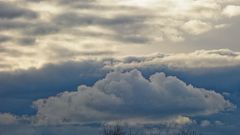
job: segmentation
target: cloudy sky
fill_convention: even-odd
[[[238,135],[240,123],[240,70],[240,0],[235,0],[0,0],[0,132],[6,135],[77,135],[81,134],[94,135],[99,134],[99,129],[103,123],[111,123],[118,121],[125,125],[136,127],[161,127],[163,131],[173,132],[177,129],[184,128],[193,128],[206,135]]]

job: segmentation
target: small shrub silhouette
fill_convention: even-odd
[[[106,125],[104,125],[103,130],[103,135],[125,135],[124,129],[119,125],[112,126]]]

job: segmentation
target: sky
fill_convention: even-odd
[[[240,0],[235,0],[0,0],[0,133],[7,135],[77,135],[81,134],[92,135],[98,135],[102,124],[112,124],[118,121],[125,126],[144,129],[161,128],[162,134],[173,134],[178,130],[184,128],[195,129],[205,135],[238,135],[240,123],[240,83],[240,37]]]

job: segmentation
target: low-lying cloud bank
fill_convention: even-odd
[[[78,90],[74,92],[66,92],[59,94],[56,96],[38,100],[33,103],[37,110],[36,123],[41,124],[57,124],[72,123],[91,122],[113,120],[121,120],[134,118],[157,119],[174,116],[183,115],[188,116],[207,115],[230,109],[234,107],[230,102],[226,100],[219,94],[213,91],[209,91],[204,89],[196,88],[190,85],[187,85],[183,82],[175,77],[166,77],[164,73],[157,73],[153,75],[149,79],[145,79],[139,71],[135,70],[126,73],[116,72],[110,73],[103,79],[96,82],[93,86],[89,87],[83,85],[79,86]]]
[[[3,125],[14,124],[18,121],[17,120],[16,116],[13,115],[8,113],[0,113],[0,125]]]
[[[178,69],[187,70],[195,68],[212,68],[227,67],[236,66],[240,65],[240,53],[227,49],[221,49],[217,50],[199,50],[189,53],[166,54],[156,54],[147,56],[133,57],[135,56],[129,57],[127,57],[123,59],[119,63],[115,64],[115,67],[123,67],[125,68],[130,67],[134,67],[134,68],[153,65],[157,66],[158,65],[165,66],[169,68],[173,68]]]

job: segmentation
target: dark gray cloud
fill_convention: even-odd
[[[57,94],[62,91],[69,90],[73,90],[80,84],[93,84],[95,81],[104,76],[106,71],[103,68],[103,63],[91,61],[86,61],[78,63],[74,62],[68,62],[60,64],[54,65],[47,65],[40,69],[30,69],[25,71],[23,70],[12,72],[1,72],[0,83],[0,90],[1,88],[0,94],[2,98],[0,100],[1,107],[0,112],[10,112],[18,114],[31,113],[34,111],[31,108],[32,101],[42,97],[46,97]]]
[[[99,26],[108,29],[112,30],[117,34],[105,35],[105,38],[117,40],[118,41],[143,44],[149,42],[150,42],[150,38],[140,33],[148,26],[140,22],[143,22],[147,20],[147,18],[150,18],[150,16],[142,15],[117,15],[113,18],[101,17],[97,15],[85,14],[81,14],[72,12],[68,12],[59,15],[54,18],[54,22],[59,25],[66,29],[74,27],[91,26]],[[83,35],[90,36],[98,35],[101,36],[101,34],[87,33],[83,34],[82,32]]]
[[[104,20],[104,18],[102,18],[96,15],[80,14],[72,12],[66,12],[68,13],[64,13],[59,15],[54,18],[54,20],[57,24],[67,27],[72,27],[84,25],[92,25],[96,24],[94,25],[101,24]]]
[[[10,38],[12,37],[4,35],[0,35],[0,43],[3,43],[8,41],[12,39]]]
[[[23,21],[15,20],[10,20],[4,19],[0,19],[0,30],[14,30],[25,29],[32,23]]]
[[[112,51],[104,50],[102,51],[96,50],[93,48],[88,49],[90,50],[85,51],[81,51],[77,50],[69,49],[65,47],[54,46],[49,48],[50,52],[49,56],[52,60],[52,58],[56,59],[63,60],[71,58],[84,56],[90,57],[95,56],[111,56],[117,54],[117,52],[116,51]]]
[[[36,41],[36,39],[32,37],[24,37],[17,39],[17,43],[21,45],[27,46],[28,45],[34,45]]]
[[[111,27],[119,25],[125,26],[124,25],[138,24],[139,22],[140,21],[146,19],[146,16],[136,15],[137,16],[125,15],[118,15],[112,18],[102,17],[97,15],[81,13],[80,14],[75,12],[66,12],[64,13],[59,15],[54,18],[55,22],[61,25],[71,27],[85,25],[99,25],[107,27]]]
[[[28,9],[21,8],[17,6],[12,3],[6,2],[1,1],[0,4],[0,18],[7,19],[12,19],[22,17],[30,18],[32,19],[37,17],[38,15],[37,13]]]
[[[60,30],[59,26],[56,25],[52,23],[48,23],[40,22],[39,23],[31,25],[31,27],[28,27],[30,28],[24,30],[23,33],[26,33],[27,35],[38,36],[46,36],[50,34],[53,34],[59,32]]]
[[[60,4],[64,4],[65,6],[65,4],[69,5],[73,5],[78,3],[82,4],[80,3],[87,4],[87,3],[90,4],[92,3],[93,5],[93,2],[97,2],[97,0],[83,0],[85,1],[81,0],[59,0],[58,3]]]

